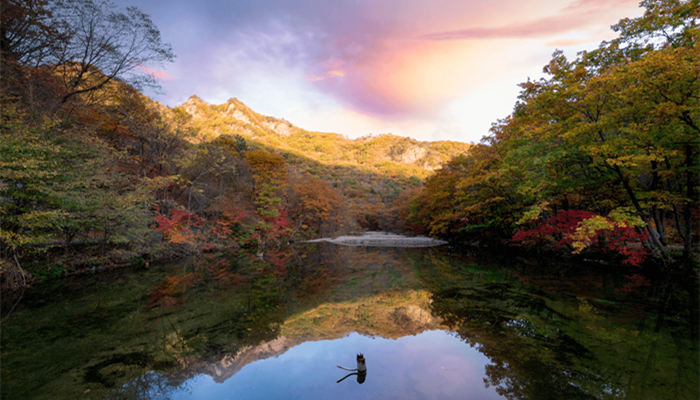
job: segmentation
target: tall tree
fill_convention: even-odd
[[[34,65],[42,63],[52,52],[59,41],[66,39],[61,35],[62,27],[56,26],[58,21],[54,20],[52,11],[55,6],[54,2],[47,0],[1,0],[0,5],[0,55],[26,65]]]
[[[76,95],[94,92],[115,80],[125,81],[138,89],[148,86],[158,86],[148,67],[175,59],[170,45],[163,42],[159,31],[148,16],[135,7],[129,7],[122,11],[108,0],[31,0],[27,1],[3,0],[0,29],[0,47],[4,58],[11,58],[25,66],[53,66],[63,82],[63,92],[60,96],[60,102],[64,103]]]
[[[494,217],[512,215],[516,218],[505,218],[504,232],[530,220],[551,221],[561,212],[588,215],[569,227],[579,246],[583,246],[603,231],[625,231],[627,239],[642,240],[666,262],[670,261],[669,243],[682,241],[685,261],[690,261],[694,240],[698,236],[697,210],[700,109],[700,54],[697,49],[699,1],[649,0],[641,2],[647,11],[642,17],[622,20],[614,28],[621,35],[610,42],[603,42],[597,50],[581,53],[571,61],[558,50],[544,69],[547,78],[525,82],[512,115],[494,126],[483,147],[475,147],[467,157],[455,159],[428,181],[422,194],[418,196],[412,217],[433,234],[454,234],[470,227],[476,221],[495,221]],[[494,204],[504,205],[502,212],[494,213]],[[641,226],[646,232],[630,233]],[[676,229],[669,233],[671,219]]]
[[[174,54],[170,46],[162,42],[159,31],[148,16],[135,7],[129,7],[123,12],[117,10],[113,3],[106,0],[71,0],[54,12],[55,24],[68,27],[65,35],[69,38],[55,51],[52,62],[58,65],[66,90],[60,101],[64,102],[76,95],[100,89],[113,80],[118,79],[126,82],[139,89],[156,83],[154,77],[147,72],[146,65],[174,60]]]

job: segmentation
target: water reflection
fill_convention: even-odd
[[[641,276],[624,278],[620,274],[584,273],[585,269],[559,266],[548,268],[521,260],[501,260],[458,257],[436,249],[395,249],[338,247],[321,243],[266,256],[265,264],[255,258],[219,257],[129,274],[105,275],[70,282],[71,287],[47,285],[27,295],[15,313],[3,324],[2,398],[124,398],[291,398],[352,398],[463,398],[465,393],[475,398],[666,398],[698,398],[697,282],[674,283]],[[371,375],[359,386],[359,373],[339,383],[338,364],[349,366],[360,351],[367,356]]]
[[[492,389],[486,388],[482,381],[483,367],[488,359],[453,335],[443,331],[427,331],[418,335],[392,339],[351,334],[341,339],[305,342],[289,350],[277,357],[264,359],[246,366],[229,379],[219,383],[206,374],[197,375],[183,384],[186,389],[174,394],[170,393],[170,399],[345,399],[354,400],[366,398],[387,399],[418,399],[422,398],[463,399],[467,392],[472,399],[493,399],[502,398]],[[362,349],[369,361],[367,380],[361,385],[353,378],[337,383],[338,368],[334,365],[339,361],[353,361],[350,356],[357,349]],[[156,396],[154,391],[152,398],[166,398]]]
[[[357,382],[360,384],[364,383],[367,374],[366,361],[363,354],[361,353],[356,356],[357,368],[352,369],[344,367],[340,365],[336,366],[339,368],[348,371],[354,371],[335,382],[339,383],[351,376],[357,376]]]
[[[541,269],[518,268],[507,270],[481,268],[477,265],[431,260],[416,260],[416,265],[426,289],[432,293],[431,311],[466,341],[490,359],[484,381],[508,399],[556,398],[579,399],[602,398],[657,399],[692,399],[698,397],[697,306],[692,304],[697,295],[695,284],[674,286],[672,299],[669,281],[630,290],[628,280],[616,283],[614,276],[587,275],[580,270],[568,271],[563,275],[542,273]],[[578,281],[578,287],[563,291],[554,289]],[[662,295],[661,304],[648,301]]]

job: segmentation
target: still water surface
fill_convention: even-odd
[[[482,378],[483,370],[489,359],[474,349],[467,346],[457,337],[444,331],[427,331],[417,335],[393,339],[365,336],[354,333],[340,339],[305,342],[290,349],[280,356],[266,359],[247,365],[229,379],[219,383],[206,374],[199,375],[185,382],[186,389],[175,395],[173,399],[272,399],[362,399],[366,398],[387,399],[437,398],[442,399],[464,399],[467,392],[470,399],[501,399],[493,388],[485,388]],[[351,375],[340,382],[349,372],[334,367],[341,359],[347,366],[355,363],[354,352],[360,350],[372,358],[368,362],[368,371],[364,381],[360,385],[356,375]]]
[[[609,268],[595,272],[578,265],[543,265],[533,260],[449,253],[449,249],[410,249],[343,247],[320,242],[266,255],[264,263],[256,258],[208,255],[182,264],[44,284],[25,294],[20,304],[2,325],[2,366],[0,386],[2,399],[329,399],[560,399],[698,399],[698,298],[696,281],[677,282]],[[368,363],[364,381],[346,372],[335,365],[355,368],[355,354],[363,352]]]

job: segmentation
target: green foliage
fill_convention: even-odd
[[[153,192],[167,183],[167,178],[142,178],[120,171],[119,166],[125,155],[115,151],[98,137],[79,132],[72,132],[48,119],[37,124],[27,123],[19,114],[7,115],[8,105],[3,123],[0,144],[0,212],[3,216],[0,226],[0,237],[3,259],[22,259],[26,268],[40,276],[56,275],[57,271],[43,272],[39,256],[52,254],[59,248],[67,249],[76,241],[97,248],[96,256],[108,262],[122,262],[145,249],[148,229],[148,202]],[[106,251],[127,243],[130,250],[119,254]],[[72,261],[88,263],[78,258]]]
[[[468,265],[426,258],[414,260],[419,279],[431,293],[431,312],[442,319],[449,328],[488,358],[484,380],[506,398],[557,398],[578,399],[601,398],[610,399],[625,398],[650,399],[665,398],[671,390],[674,398],[697,398],[697,348],[693,332],[694,317],[686,318],[698,309],[691,304],[658,308],[648,306],[652,301],[659,305],[665,300],[658,295],[668,290],[693,303],[696,292],[691,286],[676,281],[672,290],[668,281],[650,282],[638,275],[623,278],[572,268],[570,263],[535,269],[510,263],[507,268]],[[650,312],[631,324],[628,319],[630,308],[641,297],[645,298],[645,310]],[[675,348],[680,340],[686,340],[681,348]]]
[[[700,64],[697,49],[697,1],[656,0],[642,2],[648,11],[640,18],[622,20],[615,28],[621,36],[590,52],[582,52],[575,60],[569,60],[558,50],[544,70],[548,78],[525,82],[512,115],[494,125],[489,135],[466,156],[454,159],[427,181],[425,188],[413,201],[408,214],[408,223],[434,234],[448,236],[481,233],[472,226],[489,226],[490,232],[498,231],[504,240],[513,234],[517,226],[537,217],[545,217],[570,209],[589,210],[647,231],[649,239],[642,244],[655,251],[664,262],[669,262],[667,248],[670,242],[683,243],[685,260],[690,260],[694,240],[698,234],[697,216],[692,210],[698,210],[697,185],[700,124]]]
[[[215,142],[223,145],[228,146],[238,153],[242,153],[248,150],[248,145],[246,139],[242,136],[237,134],[233,136],[227,135],[222,135],[216,138]],[[180,110],[179,108],[174,110]]]

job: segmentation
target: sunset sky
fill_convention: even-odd
[[[119,6],[135,5],[148,14],[160,29],[164,40],[172,44],[178,59],[170,65],[144,67],[161,81],[161,93],[147,93],[170,106],[179,105],[194,93],[209,103],[219,104],[234,96],[258,112],[285,119],[304,129],[340,133],[352,138],[370,134],[392,133],[424,140],[452,140],[476,142],[487,133],[491,123],[511,113],[518,91],[518,83],[541,76],[541,70],[557,47],[571,56],[584,49],[594,49],[600,41],[616,36],[609,28],[621,18],[642,15],[636,0],[371,0],[263,1],[119,0]]]

